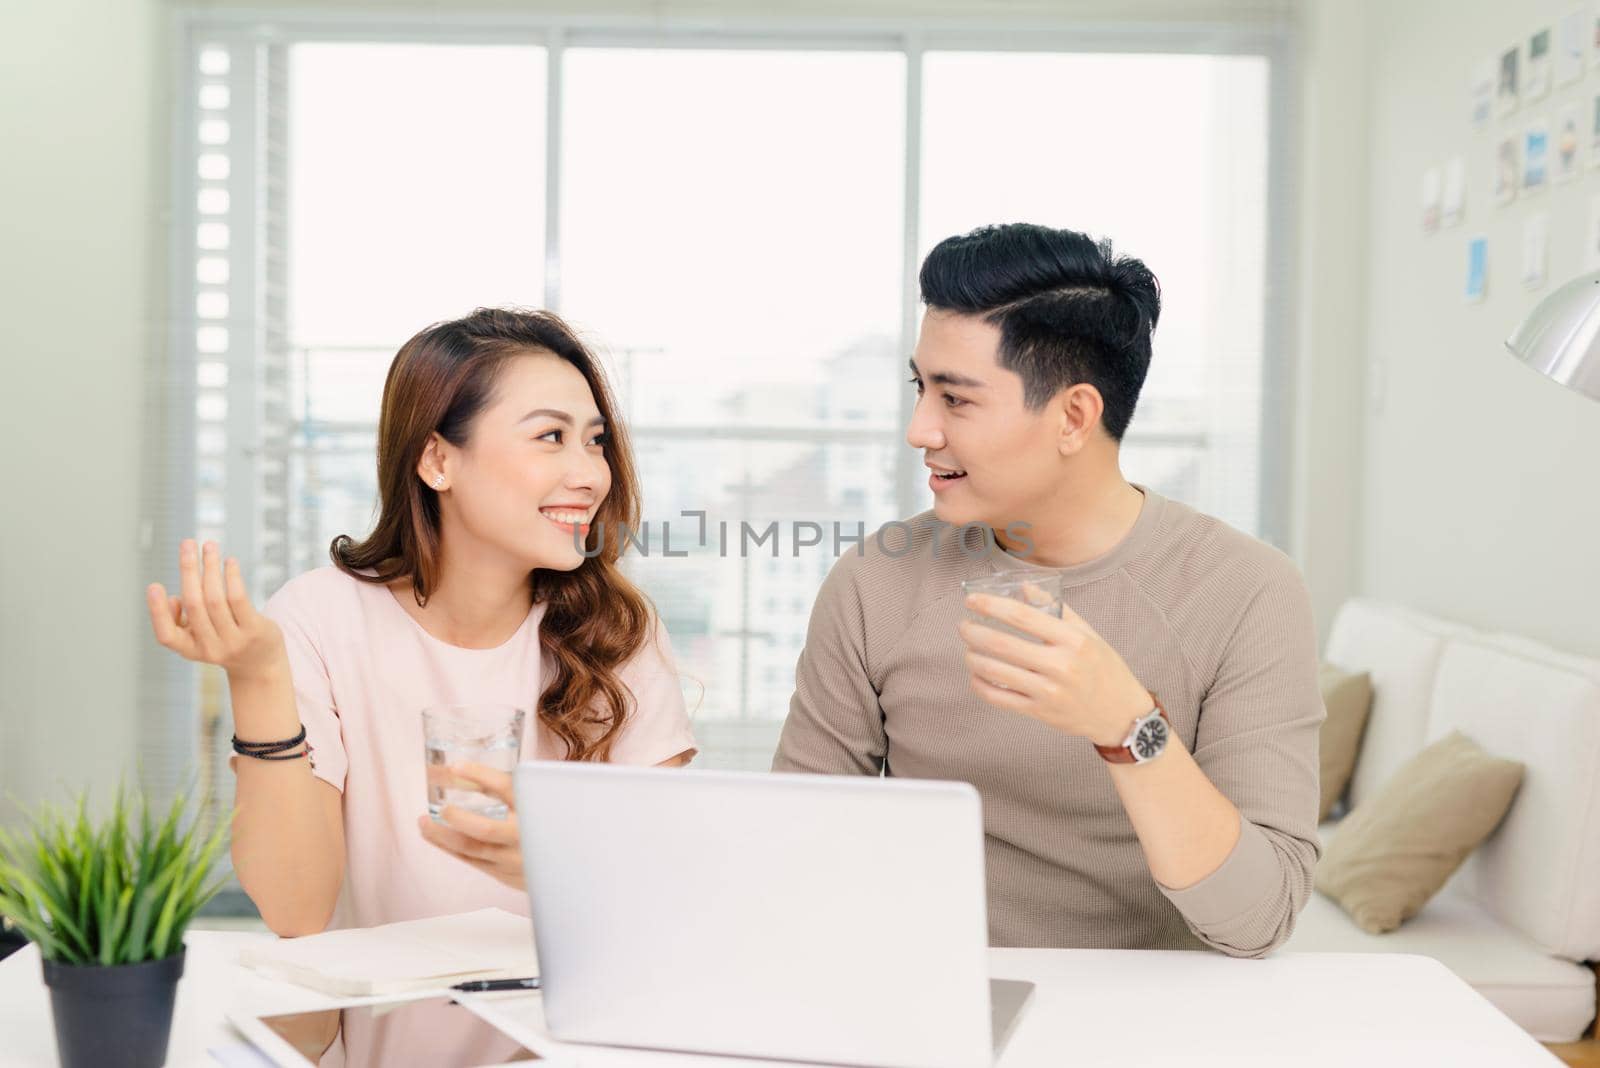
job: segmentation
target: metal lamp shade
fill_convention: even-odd
[[[1600,321],[1600,272],[1577,278],[1560,287],[1540,302],[1506,342],[1506,347],[1514,356],[1546,376],[1593,399],[1600,400]]]

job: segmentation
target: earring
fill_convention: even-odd
[[[442,475],[436,475],[432,482],[432,486],[437,492],[443,489],[446,481]]]

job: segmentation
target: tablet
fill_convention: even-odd
[[[476,1011],[473,998],[433,995],[405,999],[337,1005],[314,1010],[259,1014],[230,1014],[230,1020],[247,1039],[282,1068],[402,1068],[412,1065],[434,1068],[479,1068],[490,1065],[530,1063],[530,1068],[564,1068],[570,1060],[505,1032]]]

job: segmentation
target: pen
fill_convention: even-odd
[[[449,989],[466,992],[485,992],[511,990],[534,990],[540,988],[540,978],[535,977],[467,981],[452,985]]]

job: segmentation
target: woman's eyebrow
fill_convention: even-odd
[[[517,422],[522,423],[541,417],[546,417],[554,419],[568,426],[573,426],[574,420],[570,414],[556,409],[541,408],[530,411]],[[605,425],[605,418],[597,415],[588,421],[587,426]]]

